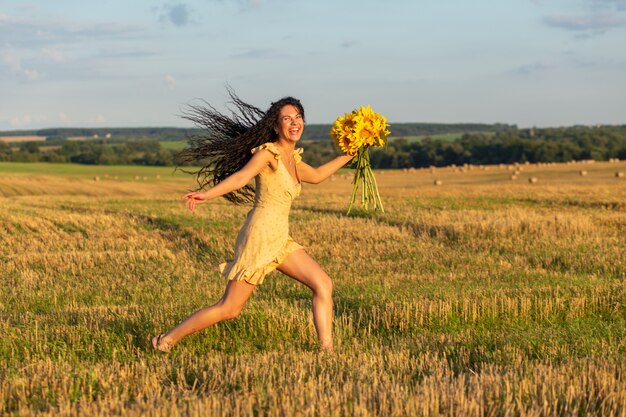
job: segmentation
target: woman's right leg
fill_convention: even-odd
[[[215,304],[197,311],[190,316],[178,325],[162,336],[159,342],[160,343],[172,346],[186,336],[201,330],[223,320],[228,320],[237,317],[243,308],[256,286],[244,281],[229,281],[221,299]],[[153,347],[155,344],[158,336],[153,339]]]

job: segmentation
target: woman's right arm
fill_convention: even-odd
[[[183,196],[183,199],[186,199],[185,204],[192,212],[196,205],[205,203],[210,200],[224,195],[241,188],[248,184],[254,177],[267,167],[273,156],[268,150],[262,150],[255,153],[248,163],[240,170],[234,173],[213,187],[207,190],[188,193]]]

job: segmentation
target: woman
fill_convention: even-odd
[[[304,129],[304,110],[299,100],[287,97],[275,102],[265,113],[242,101],[229,89],[230,95],[240,114],[228,117],[211,108],[192,106],[192,112],[184,116],[210,131],[209,137],[194,137],[182,156],[182,161],[193,161],[202,156],[210,162],[198,172],[200,186],[213,185],[210,189],[184,194],[185,204],[192,212],[199,205],[221,196],[237,204],[251,200],[252,188],[247,184],[255,178],[254,204],[237,238],[234,261],[219,266],[223,276],[229,280],[222,298],[215,304],[200,310],[166,333],[155,336],[151,343],[154,349],[167,352],[182,338],[216,323],[237,317],[256,286],[262,282],[266,274],[275,269],[311,288],[313,298],[313,318],[321,349],[330,351],[333,345],[332,336],[332,281],[316,262],[288,235],[288,216],[292,200],[299,195],[302,182],[316,184],[326,179],[354,157],[344,154],[315,169],[301,160],[302,149],[295,149]]]

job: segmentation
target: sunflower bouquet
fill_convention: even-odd
[[[373,111],[369,105],[365,107],[361,107],[336,119],[330,131],[330,136],[343,153],[357,156],[351,165],[355,168],[354,186],[348,211],[350,213],[358,192],[359,185],[361,185],[361,205],[367,211],[371,202],[373,209],[384,212],[376,181],[370,165],[369,148],[386,146],[389,125],[385,117]]]

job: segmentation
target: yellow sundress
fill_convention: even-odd
[[[276,144],[272,142],[268,142],[251,150],[253,154],[261,149],[265,149],[272,153],[277,161],[277,170],[267,167],[255,177],[255,195],[253,207],[248,214],[245,222],[236,239],[233,261],[219,265],[219,269],[224,277],[230,280],[243,280],[254,285],[261,284],[268,273],[274,270],[293,252],[303,248],[289,236],[289,229],[288,218],[292,202],[300,193],[301,189],[300,180],[296,183],[281,159],[281,154]],[[296,165],[301,162],[302,147],[294,150],[294,158]]]

